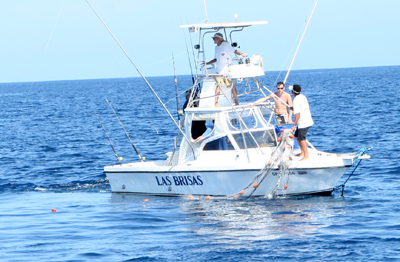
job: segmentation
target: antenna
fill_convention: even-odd
[[[206,19],[206,23],[208,23],[208,17],[206,4],[206,0],[204,0],[204,4]]]

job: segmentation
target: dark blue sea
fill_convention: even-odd
[[[315,147],[323,151],[339,153],[354,152],[365,147],[373,147],[370,160],[363,160],[346,185],[343,197],[339,189],[330,196],[313,196],[275,199],[253,198],[246,200],[189,200],[182,197],[161,197],[127,194],[113,194],[103,171],[103,166],[117,163],[113,150],[96,116],[98,115],[118,155],[124,158],[123,162],[137,161],[138,157],[106,100],[110,102],[138,150],[149,161],[167,158],[164,153],[171,150],[177,130],[141,78],[83,80],[0,84],[0,212],[0,261],[9,261],[395,261],[400,260],[400,150],[399,136],[400,116],[400,66],[360,68],[292,71],[287,84],[300,84],[309,101],[315,124],[309,131],[308,138]],[[149,81],[177,120],[174,78],[168,77],[150,77]],[[183,106],[183,93],[191,84],[191,76],[178,76],[179,107]],[[272,89],[277,78],[280,82],[285,75],[278,72],[268,72],[260,81]],[[251,102],[261,97],[261,93],[254,93],[245,98],[239,97],[240,103]],[[351,173],[351,168],[342,178],[338,185],[344,182]],[[244,91],[244,86],[238,86],[239,92]]]

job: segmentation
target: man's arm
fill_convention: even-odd
[[[234,52],[235,54],[240,56],[247,57],[247,54],[243,53],[239,52],[241,51],[235,50]]]
[[[217,60],[215,57],[214,59],[206,63],[206,65],[211,64],[216,62]]]
[[[290,129],[293,131],[294,131],[296,127],[300,117],[300,113],[297,113],[295,116],[295,120],[292,128]]]
[[[273,98],[272,95],[272,94],[265,97],[261,98],[256,101],[252,103],[249,104],[253,105],[258,104],[265,102],[265,101]]]
[[[288,109],[288,123],[292,123],[293,108],[293,104],[292,99],[290,95],[288,95],[288,99],[287,101],[289,106]]]

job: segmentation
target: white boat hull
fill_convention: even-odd
[[[110,166],[105,168],[105,172],[108,177],[112,192],[119,193],[137,193],[157,195],[166,195],[175,196],[179,195],[232,196],[237,194],[249,184],[260,169],[234,169],[221,171],[217,169],[203,170],[196,170],[196,168],[181,168],[164,166],[155,168],[122,168],[119,166]],[[338,181],[350,166],[341,166],[343,167],[291,169],[286,179],[282,179],[277,187],[279,176],[279,169],[272,170],[254,192],[252,196],[264,196],[270,194],[276,189],[275,195],[330,194],[337,185]],[[249,194],[253,187],[251,187],[246,191],[245,195]],[[283,188],[286,183],[287,187],[285,191]]]

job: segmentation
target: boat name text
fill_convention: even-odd
[[[274,176],[278,176],[279,174],[279,172],[272,172],[273,177]],[[291,171],[292,172],[288,172],[288,175],[295,175],[295,172]]]
[[[160,176],[162,177],[155,176],[158,186],[171,186],[173,182],[176,186],[184,186],[199,185],[203,185],[203,181],[201,180],[201,176]]]

